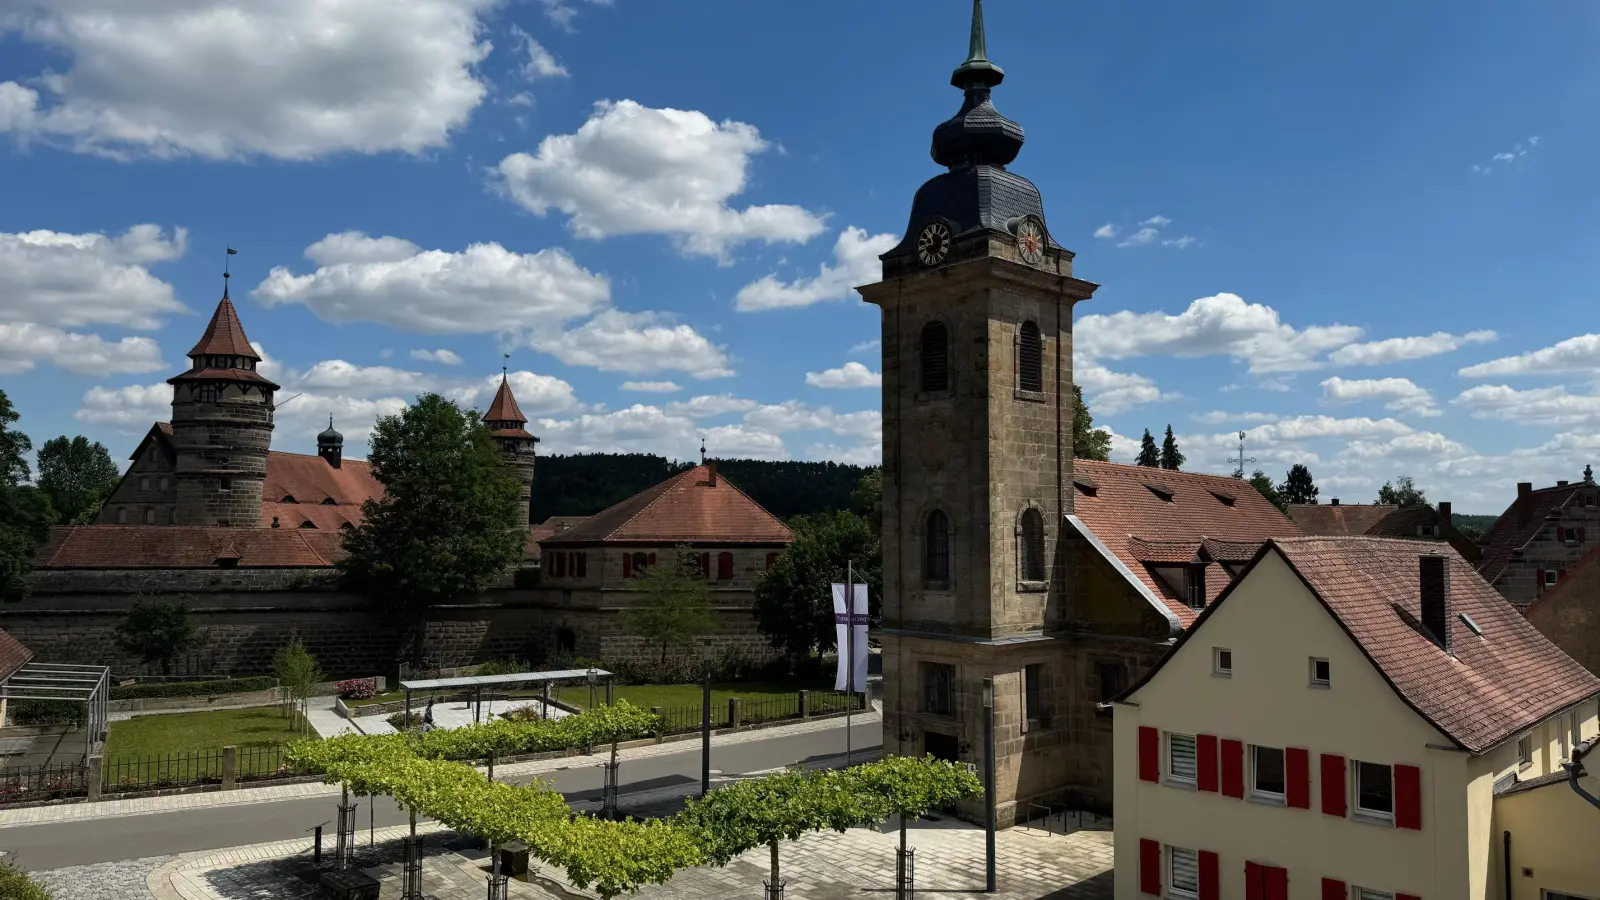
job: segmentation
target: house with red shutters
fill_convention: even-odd
[[[1600,896],[1595,835],[1600,833],[1600,813],[1572,787],[1593,791],[1593,776],[1568,776],[1600,738],[1600,679],[1561,652],[1446,544],[1362,536],[1276,538],[1266,543],[1161,661],[1112,703],[1116,757],[1114,805],[1116,900],[1152,897],[1245,900],[1559,900]]]

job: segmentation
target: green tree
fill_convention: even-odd
[[[711,609],[706,576],[700,569],[696,553],[687,547],[681,547],[662,564],[651,566],[634,579],[635,588],[643,593],[643,598],[624,612],[624,623],[631,633],[648,641],[659,643],[663,665],[670,648],[692,646],[692,641],[716,629],[716,619]]]
[[[883,488],[882,469],[876,467],[867,471],[858,482],[851,494],[852,505],[856,513],[866,518],[876,534],[881,535],[883,512]]]
[[[1276,490],[1282,497],[1285,504],[1316,504],[1319,491],[1308,468],[1302,464],[1296,463],[1288,470],[1285,482],[1278,485]]]
[[[32,485],[24,484],[30,473],[26,457],[32,446],[28,435],[10,428],[19,418],[4,391],[0,389],[0,603],[23,599],[29,592],[32,561],[37,549],[48,537],[49,527],[57,522],[57,517],[47,496]]]
[[[814,651],[821,653],[835,647],[836,637],[831,584],[844,583],[848,561],[856,583],[868,585],[868,613],[875,621],[881,601],[881,545],[867,520],[848,511],[825,515],[798,517],[790,522],[796,538],[755,585],[755,611],[758,627],[774,646],[782,648],[797,661]]]
[[[885,818],[890,814],[898,818],[899,844],[902,854],[907,848],[907,825],[934,810],[946,808],[965,798],[981,793],[982,786],[976,775],[966,769],[951,762],[925,758],[891,756],[847,771],[856,782],[860,792],[871,798]]]
[[[1427,502],[1424,492],[1416,486],[1412,477],[1408,475],[1400,475],[1392,482],[1387,482],[1380,488],[1377,502],[1382,505],[1391,505],[1407,508],[1424,506]]]
[[[1161,463],[1160,452],[1150,431],[1145,428],[1142,438],[1140,451],[1135,461],[1136,465],[1147,467],[1160,467]]]
[[[413,629],[412,660],[422,661],[426,611],[437,605],[470,600],[520,560],[526,538],[518,479],[501,463],[501,453],[475,412],[466,411],[438,394],[429,393],[399,414],[379,419],[370,442],[369,458],[374,476],[386,488],[383,497],[363,504],[364,523],[344,533],[345,557],[337,564],[347,583],[386,610],[409,620]]]
[[[9,860],[0,860],[0,896],[8,900],[53,900],[53,895]]]
[[[61,436],[47,441],[38,449],[39,486],[50,499],[61,520],[69,524],[90,524],[97,514],[102,503],[117,485],[120,475],[106,448],[98,442],[91,442],[81,435],[71,438]]]
[[[29,479],[30,471],[26,456],[32,449],[31,441],[27,435],[19,431],[12,430],[10,426],[20,419],[4,390],[0,390],[0,487],[13,487]]]
[[[1109,461],[1111,448],[1111,434],[1107,429],[1093,429],[1093,418],[1084,400],[1081,386],[1073,384],[1074,408],[1073,454],[1075,458],[1099,461]]]
[[[1160,451],[1159,464],[1161,468],[1169,470],[1178,471],[1186,461],[1186,456],[1181,453],[1170,423],[1166,428],[1164,439]]]
[[[190,620],[188,606],[184,600],[167,598],[138,598],[115,630],[116,642],[121,649],[139,657],[144,664],[158,663],[163,676],[170,675],[172,664],[176,658],[198,646],[204,635]]]
[[[316,660],[305,648],[298,634],[294,632],[288,641],[274,653],[274,671],[290,705],[298,714],[297,728],[306,724],[308,698],[314,686],[323,680],[323,674]]]
[[[1286,511],[1286,505],[1282,496],[1275,487],[1269,476],[1262,470],[1258,468],[1249,479],[1249,483],[1265,498],[1281,511]]]

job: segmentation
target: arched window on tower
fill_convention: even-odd
[[[1046,580],[1044,529],[1042,517],[1037,509],[1029,508],[1022,514],[1018,537],[1019,563],[1021,581],[1041,582]]]
[[[1021,325],[1018,347],[1018,388],[1023,391],[1032,392],[1043,392],[1042,363],[1042,341],[1040,329],[1037,324],[1031,321],[1026,321]]]
[[[924,577],[927,582],[948,582],[950,569],[950,538],[948,518],[942,510],[935,509],[928,514],[926,520],[925,558]]]
[[[949,391],[949,338],[946,327],[942,322],[934,321],[926,324],[921,331],[920,370],[920,391],[925,392]]]

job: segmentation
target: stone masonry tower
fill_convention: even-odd
[[[500,444],[506,465],[517,475],[522,484],[521,503],[525,525],[531,524],[531,500],[536,461],[536,445],[539,439],[525,430],[527,420],[520,409],[503,373],[502,382],[484,419],[485,425],[490,428],[496,441]]]
[[[188,353],[191,363],[189,370],[168,380],[173,387],[172,440],[176,454],[175,471],[176,500],[174,525],[261,527],[263,486],[274,417],[273,397],[279,386],[255,371],[261,359],[248,342],[224,283],[224,294],[202,338]]]
[[[1070,512],[1072,461],[1072,307],[1098,287],[1072,276],[1072,254],[1051,239],[1037,187],[1007,167],[1020,153],[1025,132],[991,105],[991,91],[1005,76],[987,57],[981,0],[974,0],[969,56],[950,79],[965,94],[960,112],[933,130],[932,157],[947,169],[918,189],[904,240],[882,256],[883,281],[858,290],[882,312],[883,432],[883,575],[884,751],[983,764],[983,682],[993,679],[999,823],[1011,825],[1024,802],[1052,802],[1066,779],[1066,721],[1050,716],[1050,700],[1067,674],[1060,638],[1067,585],[1056,554],[1063,516]],[[981,804],[965,812],[981,817]]]

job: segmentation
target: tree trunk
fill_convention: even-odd
[[[779,859],[779,846],[778,842],[774,841],[770,843],[770,851],[771,887],[775,889],[778,886],[780,874]]]

